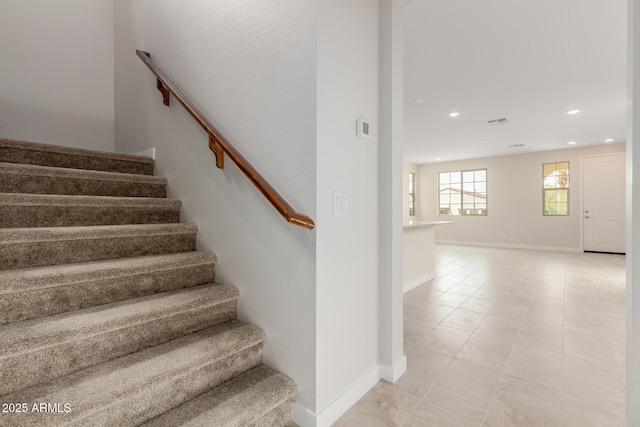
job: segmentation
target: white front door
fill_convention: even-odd
[[[625,253],[625,184],[626,180],[625,171],[625,154],[615,154],[592,157],[583,158],[584,174],[584,205],[583,209],[584,239],[584,250],[600,252]]]

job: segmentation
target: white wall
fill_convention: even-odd
[[[316,219],[316,78],[315,1],[277,0],[266,2],[259,0],[116,0],[116,96],[116,150],[122,152],[137,152],[152,146],[156,147],[157,174],[169,177],[169,195],[183,200],[183,221],[196,223],[199,227],[198,247],[217,254],[217,281],[235,286],[240,290],[239,317],[264,329],[267,335],[264,353],[265,363],[293,378],[298,386],[297,403],[310,408],[315,408],[316,354],[315,318],[316,284],[315,261],[316,233],[287,223],[228,159],[224,171],[216,169],[213,155],[208,149],[206,135],[175,100],[169,109],[162,104],[154,76],[136,56],[134,49],[148,50],[158,64],[236,147],[297,210]]]
[[[379,299],[380,357],[381,369],[380,375],[385,381],[394,382],[405,373],[407,360],[404,354],[403,337],[403,221],[402,201],[404,118],[404,33],[403,22],[404,8],[398,0],[380,0],[380,33],[379,79],[380,93],[379,110],[380,124],[378,164],[379,196],[378,204],[379,224],[379,280],[380,288]]]
[[[114,150],[114,63],[113,0],[0,0],[0,26],[2,33],[0,40],[0,137],[109,151]]]
[[[420,186],[419,175],[419,165],[409,162],[403,162],[403,219],[405,223],[410,220],[417,219],[420,215],[418,197],[420,194],[419,184]],[[409,199],[409,189],[408,182],[410,173],[414,173],[414,183],[415,187],[414,204],[414,215],[410,215],[408,203]]]
[[[636,288],[640,283],[640,153],[639,145],[640,137],[640,109],[637,105],[640,99],[640,44],[637,37],[640,20],[640,6],[637,1],[628,0],[628,95],[627,136],[627,252],[626,260],[627,272],[626,284],[627,294],[627,304],[626,323],[627,327],[626,346],[626,426],[633,427],[640,424],[640,407],[637,403],[640,397],[640,293]]]
[[[317,247],[317,398],[316,409],[319,414],[344,392],[379,364],[378,283],[378,153],[379,133],[378,110],[378,2],[367,0],[325,0],[317,2],[318,42],[318,77],[317,88],[318,110],[317,135],[317,218],[318,222]],[[334,191],[348,193],[348,214],[344,216],[333,216],[332,195]],[[355,124],[359,115],[369,120],[372,132],[368,140],[356,138]]]
[[[551,248],[558,250],[582,250],[582,212],[581,157],[591,155],[625,151],[625,144],[611,144],[516,155],[421,165],[419,169],[419,210],[421,219],[451,219],[456,223],[436,229],[436,240],[441,241],[514,247]],[[437,217],[437,172],[487,168],[488,216],[465,216]],[[561,217],[543,217],[542,212],[542,163],[570,161],[570,215]]]
[[[217,279],[241,289],[239,317],[266,329],[265,363],[292,377],[299,386],[293,418],[301,425],[327,425],[347,407],[334,404],[348,394],[368,391],[362,377],[378,381],[381,363],[390,364],[391,377],[403,371],[401,263],[397,252],[384,270],[400,287],[394,290],[391,283],[381,284],[380,242],[383,231],[401,252],[400,206],[389,210],[390,219],[383,224],[378,214],[380,189],[392,200],[401,200],[401,118],[397,110],[401,103],[401,70],[396,63],[384,96],[395,106],[379,115],[380,4],[366,0],[341,1],[277,0],[272,2],[223,0],[213,3],[205,0],[116,0],[116,150],[133,153],[155,145],[158,174],[168,176],[170,195],[184,200],[183,219],[199,225],[199,248],[218,254]],[[152,74],[134,54],[136,48],[150,51],[152,58],[277,189],[301,212],[315,219],[317,226],[313,232],[286,224],[229,161],[223,173],[216,169],[204,134],[177,103],[164,108]],[[348,193],[348,215],[333,216],[333,194],[336,190]],[[366,141],[355,137],[356,118],[365,117],[371,124],[371,136]],[[388,162],[380,159],[379,116],[383,117],[387,131],[384,148],[392,154]],[[382,183],[378,172],[381,168],[396,177]],[[382,301],[381,294],[391,296],[392,301]],[[394,48],[402,42],[395,34]],[[398,220],[395,231],[390,222]]]

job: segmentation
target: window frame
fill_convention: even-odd
[[[561,217],[570,216],[570,192],[571,182],[570,161],[565,161],[542,163],[542,213],[543,217]],[[554,171],[557,171],[557,165],[566,163],[566,168],[567,174],[566,178],[567,182],[566,187],[551,187],[549,188],[545,187],[545,181],[546,177],[545,172],[545,166],[550,165],[554,165]],[[547,213],[547,193],[560,191],[566,191],[566,213]]]
[[[409,172],[408,175],[408,206],[409,216],[415,216],[415,172]]]
[[[472,169],[445,171],[438,172],[437,187],[438,196],[437,205],[437,216],[475,216],[477,217],[488,216],[488,168],[475,168],[477,169]],[[441,181],[442,174],[459,174],[460,194],[460,214],[453,214],[450,209],[452,205],[449,203],[447,208],[442,209],[441,196],[442,198]],[[484,172],[484,181],[476,181],[474,176],[473,183],[480,182],[484,183],[485,187],[485,191],[480,193],[466,194],[464,188],[464,174],[470,172],[480,172]],[[465,213],[465,197],[478,197],[478,194],[484,194],[484,208],[476,208],[476,202],[472,202],[473,206],[472,211],[474,213]],[[483,209],[484,213],[478,213],[476,212]],[[452,196],[450,192],[448,196]]]

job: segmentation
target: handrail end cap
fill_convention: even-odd
[[[308,229],[312,229],[316,226],[315,225],[314,221],[310,218],[305,216],[300,216],[292,217],[288,218],[288,222]]]

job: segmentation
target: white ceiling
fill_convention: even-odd
[[[626,50],[627,0],[416,0],[405,5],[405,87],[404,91],[405,137],[405,160],[420,164],[454,160],[566,148],[569,141],[577,141],[576,147],[603,143],[608,137],[623,143],[626,138]],[[507,117],[508,124],[489,126],[486,121]],[[582,111],[568,116],[567,111],[576,108]],[[460,112],[458,117],[450,118],[448,112]],[[518,149],[508,145],[525,144]]]

